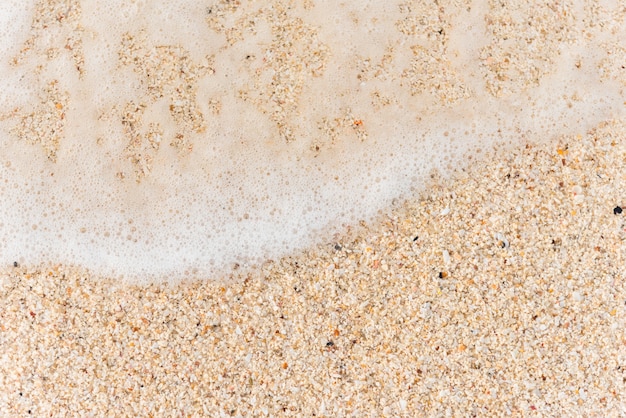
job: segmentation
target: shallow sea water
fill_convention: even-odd
[[[2,6],[1,18],[12,23],[1,33],[0,160],[0,261],[4,263],[56,263],[81,265],[99,274],[137,280],[170,277],[218,277],[305,249],[385,210],[395,201],[420,193],[433,175],[448,178],[452,169],[483,163],[481,154],[495,146],[520,147],[527,142],[555,141],[559,136],[582,134],[602,121],[624,117],[623,37],[624,12],[617,3],[604,2],[582,7],[572,3],[515,2],[505,5],[459,1],[431,3],[361,1],[341,4],[322,1],[192,2],[42,0]]]

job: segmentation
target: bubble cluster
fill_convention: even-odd
[[[169,2],[167,8],[145,1],[101,0],[87,3],[79,0],[37,0],[0,6],[0,37],[0,264],[53,262],[83,265],[96,273],[132,279],[218,277],[324,240],[344,225],[370,218],[397,198],[421,190],[435,170],[445,177],[456,168],[480,161],[481,150],[497,145],[514,145],[568,133],[581,133],[601,120],[624,116],[623,80],[606,50],[623,38],[624,26],[585,37],[572,35],[585,29],[577,10],[565,2],[558,11],[546,10],[546,15],[557,17],[568,42],[556,42],[541,25],[554,23],[555,19],[531,20],[533,42],[550,50],[534,50],[532,58],[542,77],[511,78],[530,54],[515,43],[503,44],[508,31],[497,30],[518,2],[476,9],[452,0],[435,3],[295,1],[275,0],[263,3],[216,0],[208,3],[185,0]]]

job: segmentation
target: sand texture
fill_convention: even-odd
[[[130,1],[32,0],[10,31],[0,32],[0,56],[0,417],[345,417],[626,417],[626,48],[626,10],[621,1],[462,0],[333,2],[329,0],[207,1]],[[270,259],[253,274],[246,268],[261,258]],[[0,21],[13,21],[6,13],[9,0],[0,5]],[[115,274],[135,275],[134,281],[112,280]],[[212,272],[235,271],[227,281]]]
[[[251,277],[231,283],[205,281],[168,285],[133,286],[95,278],[80,270],[55,265],[35,270],[16,266],[0,275],[0,415],[5,416],[443,416],[565,416],[626,417],[626,281],[625,264],[626,214],[617,207],[626,206],[626,128],[619,122],[604,124],[587,134],[540,146],[528,144],[517,152],[489,155],[489,164],[475,164],[447,187],[435,184],[423,197],[405,202],[369,225],[363,224],[322,247],[266,265],[264,279]]]

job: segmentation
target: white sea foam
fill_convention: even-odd
[[[545,15],[569,29],[554,35],[529,34],[540,40],[521,48],[493,31],[483,9],[446,1],[443,9],[424,3],[358,1],[347,4],[319,0],[306,7],[287,1],[266,2],[184,1],[155,2],[52,0],[0,4],[0,178],[0,264],[55,262],[82,265],[100,274],[138,278],[181,277],[183,271],[203,277],[227,274],[234,264],[249,265],[330,238],[317,233],[368,218],[397,198],[421,187],[434,169],[443,173],[467,163],[488,147],[583,132],[604,119],[624,117],[624,80],[614,76],[610,52],[625,37],[623,21],[614,20],[612,30],[586,28],[585,11],[573,8]],[[141,122],[129,123],[129,104],[144,106],[135,114]],[[163,77],[164,89],[150,83],[156,72]],[[184,139],[178,147],[168,145],[179,135]],[[38,14],[54,16],[48,21],[36,20]],[[617,11],[605,5],[607,17]]]

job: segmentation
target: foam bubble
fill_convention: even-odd
[[[146,1],[73,1],[42,0],[0,5],[0,160],[0,264],[54,262],[83,265],[100,274],[140,278],[179,277],[184,270],[203,277],[226,275],[236,263],[242,266],[283,255],[325,238],[319,235],[376,214],[398,197],[421,189],[434,169],[444,175],[495,144],[518,144],[525,139],[583,132],[603,119],[624,117],[624,81],[613,68],[624,26],[611,25],[611,32],[585,26],[585,12],[566,5],[556,11],[536,3],[535,10],[549,25],[563,25],[559,32],[541,31],[540,21],[526,31],[507,33],[493,16],[508,10],[460,6],[450,1],[437,5],[360,1],[340,5],[333,1],[297,2],[279,0],[263,3],[217,0],[207,4],[190,0],[170,2],[167,9]],[[511,25],[533,10],[521,2]]]

